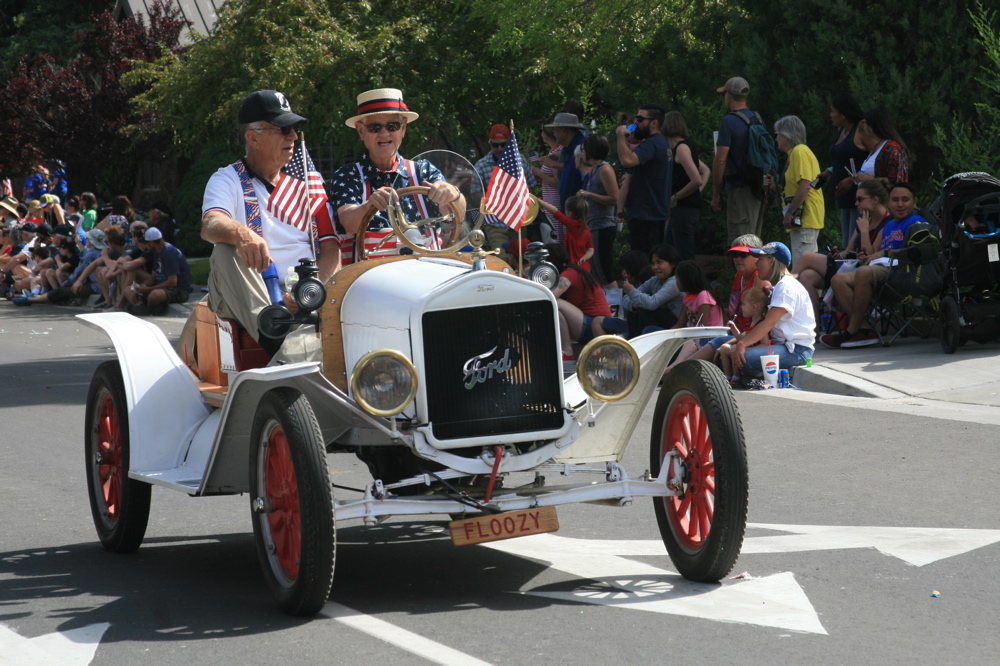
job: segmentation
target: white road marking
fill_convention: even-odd
[[[41,666],[87,666],[93,659],[102,637],[110,625],[109,623],[99,623],[63,632],[55,632],[29,639],[0,624],[0,664]]]
[[[552,535],[537,535],[485,544],[497,550],[547,564],[560,570],[596,582],[567,592],[553,592],[530,589],[523,593],[535,596],[729,622],[735,622],[819,634],[827,634],[807,597],[790,572],[780,573],[760,579],[722,585],[690,582],[675,573],[609,553],[618,542],[560,537]],[[627,541],[625,550],[631,554],[648,554],[667,555],[662,542]],[[655,554],[646,543],[660,546]]]
[[[334,602],[328,602],[324,609],[324,614],[352,628],[365,633],[435,663],[451,666],[475,665],[488,666],[489,662],[482,661],[462,652],[389,623]]]
[[[768,529],[793,533],[787,536],[768,536],[745,538],[742,554],[796,552],[853,548],[873,548],[916,566],[921,566],[996,543],[1000,541],[1000,530],[931,528],[783,525],[751,523],[747,527]]]

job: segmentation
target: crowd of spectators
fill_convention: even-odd
[[[120,310],[139,315],[163,313],[169,303],[186,301],[191,293],[190,271],[184,254],[167,240],[176,234],[176,226],[168,206],[162,202],[155,203],[149,208],[150,225],[138,220],[130,199],[123,195],[115,196],[109,205],[101,207],[92,191],[70,196],[68,183],[61,167],[52,171],[41,165],[23,181],[22,202],[8,190],[0,202],[0,292],[16,306],[28,306],[39,303],[83,305],[96,293],[95,307],[102,310]]]
[[[807,125],[795,114],[778,118],[771,127],[749,106],[750,84],[741,77],[732,77],[719,89],[727,111],[720,120],[710,168],[701,160],[706,151],[690,140],[684,115],[653,103],[641,104],[634,116],[624,116],[615,132],[618,169],[608,163],[608,138],[584,125],[581,106],[563,108],[539,135],[549,148],[542,158],[532,151],[533,174],[543,186],[544,211],[573,273],[586,268],[607,293],[621,289],[620,304],[612,317],[600,314],[588,289],[556,289],[562,301],[571,300],[574,317],[568,317],[570,341],[579,345],[594,335],[614,334],[631,337],[659,329],[688,326],[729,325],[731,336],[687,342],[673,363],[695,357],[719,363],[733,385],[752,386],[761,375],[760,356],[772,351],[785,369],[809,362],[817,341],[831,348],[866,346],[878,341],[866,316],[874,286],[886,278],[893,250],[903,247],[907,226],[920,219],[909,177],[908,150],[888,109],[877,106],[865,111],[851,93],[834,95],[828,115],[835,132],[825,171],[807,143]],[[729,296],[712,288],[695,259],[694,239],[699,232],[702,191],[711,183],[711,208],[725,213],[727,241],[735,275]],[[819,237],[826,224],[825,188],[836,202],[838,227],[826,235],[837,234],[827,251],[820,252]],[[762,133],[781,160],[778,168],[763,172],[754,162]],[[768,214],[780,219],[785,238],[762,240],[763,222]],[[624,227],[628,230],[630,251],[615,260],[611,249]],[[587,219],[591,242],[580,244],[580,219]],[[836,331],[820,330],[824,322],[840,323]],[[566,187],[580,173],[581,189]],[[560,265],[564,279],[581,281]],[[564,332],[564,360],[569,355]],[[581,210],[581,197],[590,209]]]

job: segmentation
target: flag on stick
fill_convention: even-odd
[[[516,140],[516,136],[513,132],[501,154],[497,165],[493,170],[486,194],[486,211],[512,229],[519,231],[529,204],[529,193]]]
[[[290,163],[284,168],[277,184],[268,201],[267,210],[283,222],[304,231],[309,231],[311,219],[328,216],[327,197],[322,178],[316,169],[303,140]]]

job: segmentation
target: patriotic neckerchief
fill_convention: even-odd
[[[394,233],[391,229],[383,227],[377,230],[368,229],[365,236],[366,251],[370,252],[384,239]],[[354,254],[356,236],[353,235],[340,239],[342,265],[348,265],[356,261]],[[400,159],[406,174],[401,174],[407,183],[403,186],[415,186],[420,184],[419,175],[415,165],[411,159]],[[371,182],[366,178],[364,166],[360,161],[355,164],[364,187],[360,206],[368,201],[372,192]],[[367,256],[392,256],[398,254],[398,241],[390,240],[385,242],[379,250]],[[425,220],[429,216],[427,205],[423,195],[415,195],[414,199],[420,213]]]
[[[262,224],[261,220],[260,209],[252,179],[242,158],[231,165],[237,173],[242,187],[245,210],[248,227],[259,236],[263,238]],[[315,217],[311,216],[312,227],[311,242],[315,256],[319,256],[319,243]]]

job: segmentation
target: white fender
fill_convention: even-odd
[[[582,424],[579,439],[568,449],[553,458],[559,463],[587,463],[611,461],[620,462],[642,413],[655,392],[665,369],[676,352],[687,340],[730,335],[726,327],[701,327],[658,331],[634,338],[629,341],[640,359],[640,375],[637,385],[627,397],[615,403],[600,403],[589,398],[581,387],[576,373],[564,380],[564,392],[569,406],[575,409]],[[589,419],[591,404],[597,418]]]
[[[190,442],[195,432],[211,411],[203,401],[195,377],[176,354],[164,335],[156,325],[125,313],[77,314],[86,324],[107,334],[114,344],[124,381],[129,419],[129,432],[131,448],[129,477],[141,476],[150,471],[176,468],[183,462]]]

